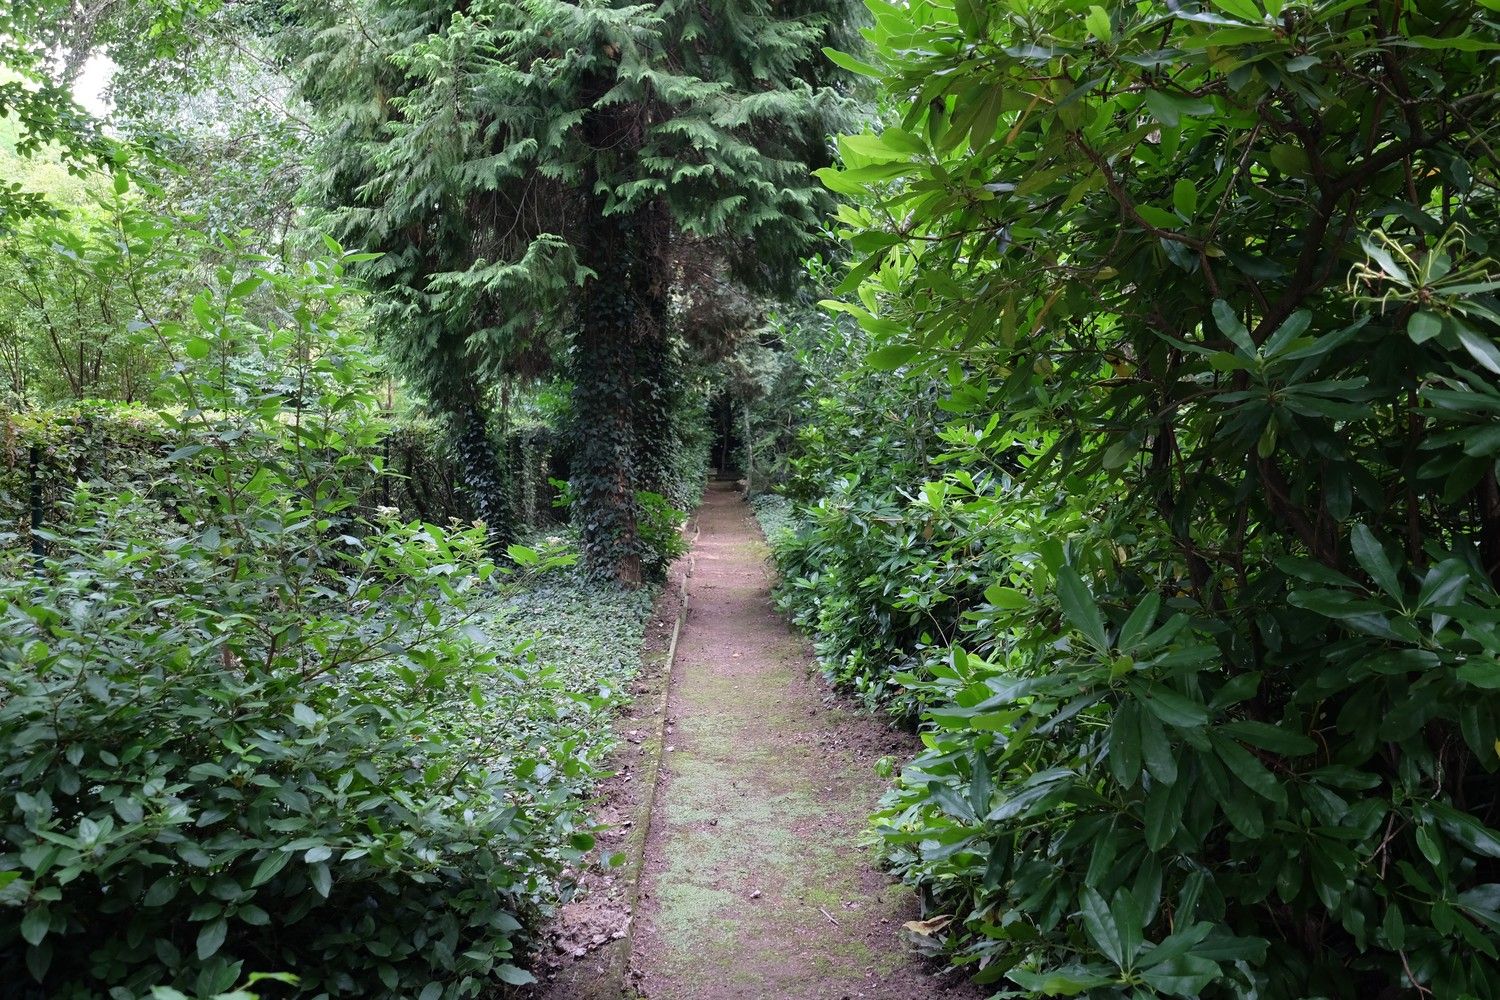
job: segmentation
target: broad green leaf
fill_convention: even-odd
[[[1466,660],[1456,671],[1457,678],[1467,684],[1489,690],[1500,690],[1500,662],[1492,654],[1488,656],[1477,656]]]
[[[1093,36],[1103,41],[1110,41],[1113,31],[1110,16],[1102,6],[1092,5],[1085,17],[1085,26]]]
[[[250,884],[252,888],[259,887],[274,878],[287,864],[292,856],[290,852],[277,850],[270,853],[263,859],[257,867]]]
[[[502,964],[496,968],[496,975],[505,983],[518,986],[531,984],[536,982],[535,977],[530,973],[512,965]]]
[[[1383,591],[1400,602],[1404,596],[1395,568],[1382,545],[1366,525],[1357,523],[1351,530],[1351,545],[1357,561]]]
[[[1244,720],[1225,723],[1219,727],[1219,731],[1233,738],[1284,756],[1306,756],[1318,750],[1316,742],[1302,734],[1283,727],[1260,721]]]
[[[1118,928],[1108,905],[1098,892],[1086,885],[1080,893],[1081,913],[1085,929],[1096,948],[1104,954],[1119,967],[1126,968],[1126,958],[1121,951]]]
[[[1218,328],[1244,355],[1253,357],[1257,352],[1248,330],[1226,301],[1222,299],[1216,299],[1213,304],[1212,311]]]
[[[858,75],[870,77],[879,79],[882,75],[881,70],[873,65],[830,47],[825,47],[820,51],[832,62],[842,68]]]
[[[1146,769],[1156,781],[1165,784],[1176,782],[1178,773],[1176,759],[1161,722],[1154,714],[1140,712],[1139,723],[1141,754]]]
[[[1101,971],[1079,966],[1068,966],[1059,969],[1042,972],[1013,968],[1006,972],[1007,977],[1025,989],[1044,996],[1059,996],[1068,997],[1077,996],[1091,989],[1112,984],[1115,980]]]
[[[227,919],[222,917],[207,922],[200,930],[196,939],[196,956],[201,961],[205,961],[217,953],[222,945],[227,935],[228,925]]]
[[[1111,723],[1106,744],[1108,769],[1118,783],[1127,788],[1133,786],[1139,778],[1142,761],[1141,734],[1138,709],[1133,703],[1125,703],[1118,708]]]
[[[1143,925],[1146,921],[1145,905],[1129,890],[1122,887],[1114,893],[1110,908],[1119,942],[1123,968],[1132,968],[1143,946]]]
[[[1161,598],[1159,593],[1151,592],[1138,604],[1121,628],[1116,645],[1124,652],[1130,652],[1136,649],[1154,625],[1160,608]]]
[[[994,584],[986,588],[984,593],[986,601],[995,607],[1008,610],[1017,610],[1031,607],[1031,602],[1027,596],[1017,589],[998,584]]]
[[[1500,374],[1500,349],[1491,338],[1460,321],[1455,321],[1456,331],[1459,341],[1472,357],[1492,373]]]
[[[1198,997],[1206,987],[1221,975],[1221,970],[1215,962],[1191,955],[1179,955],[1143,971],[1142,976],[1153,989],[1169,995],[1183,997]]]
[[[307,872],[310,883],[319,896],[327,898],[331,890],[332,882],[331,873],[325,861],[309,865]]]
[[[1248,21],[1258,21],[1263,19],[1264,15],[1253,0],[1212,0],[1215,6],[1229,14]]]
[[[1198,98],[1191,98],[1152,89],[1144,91],[1144,101],[1147,108],[1155,118],[1167,127],[1176,127],[1183,116],[1192,117],[1200,117],[1213,114],[1214,108],[1211,102]]]
[[[1229,774],[1262,797],[1282,807],[1286,804],[1286,793],[1284,787],[1256,757],[1233,740],[1212,732],[1210,738],[1218,755],[1224,763]]]
[[[1087,585],[1072,566],[1062,566],[1057,573],[1058,595],[1064,612],[1071,624],[1078,630],[1101,652],[1109,649],[1102,616]]]
[[[1131,682],[1131,688],[1143,705],[1162,722],[1178,728],[1191,728],[1202,725],[1208,721],[1208,711],[1200,704],[1163,685],[1157,684],[1148,685],[1138,682]]]
[[[1198,200],[1198,191],[1192,181],[1186,178],[1179,178],[1173,186],[1173,202],[1175,210],[1184,219],[1191,220],[1197,212]]]
[[[1408,321],[1407,328],[1408,335],[1414,343],[1421,344],[1439,335],[1443,326],[1442,317],[1434,312],[1423,309],[1413,313]]]
[[[909,363],[917,355],[917,347],[906,344],[891,344],[876,349],[867,356],[867,364],[876,371],[893,371]]]
[[[45,905],[32,905],[27,908],[20,921],[20,932],[23,939],[29,944],[34,947],[41,945],[49,931],[51,922],[49,908]]]

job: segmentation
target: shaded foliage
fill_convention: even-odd
[[[1500,990],[1496,738],[1500,735],[1493,440],[1497,311],[1493,60],[1500,43],[1490,5],[1218,2],[1211,4],[873,4],[872,53],[839,61],[882,80],[901,116],[881,132],[843,138],[844,167],[823,178],[856,201],[839,212],[858,257],[833,308],[853,315],[877,342],[868,364],[921,386],[944,385],[927,478],[868,498],[833,481],[810,525],[788,551],[813,553],[795,582],[836,610],[813,618],[824,641],[869,653],[860,675],[892,682],[924,708],[926,751],[907,767],[875,823],[895,867],[929,894],[931,943],[1015,995],[1342,997],[1384,995],[1490,996]],[[811,453],[832,469],[885,465],[883,438],[841,452],[812,438]],[[893,602],[947,622],[926,634],[945,654],[883,617],[907,579],[917,582]],[[817,573],[828,553],[856,553],[854,573]],[[870,397],[832,391],[829,409],[849,411]]]
[[[544,370],[568,333],[578,424],[574,477],[586,559],[596,572],[626,580],[640,578],[634,490],[662,491],[661,471],[650,457],[672,452],[673,356],[668,330],[669,294],[687,260],[718,257],[760,284],[788,275],[828,201],[807,179],[807,167],[827,161],[822,124],[839,103],[816,51],[839,31],[838,5],[663,4],[628,7],[547,2],[465,5],[370,2],[351,17],[316,6],[305,11],[301,77],[305,92],[331,125],[318,182],[347,242],[385,252],[369,270],[391,354],[431,399],[454,412],[482,414],[488,389],[506,374]]]

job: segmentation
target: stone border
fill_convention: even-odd
[[[623,933],[561,969],[533,993],[524,994],[550,1000],[636,1000],[638,993],[628,985],[630,958],[634,940],[646,844],[654,811],[665,744],[667,707],[679,638],[688,613],[689,582],[697,564],[693,549],[701,530],[695,518],[682,530],[690,548],[677,565],[682,566],[681,578],[667,585],[658,604],[675,589],[680,600],[665,655],[643,652],[638,675],[648,686],[635,699],[631,707],[647,709],[631,720],[620,714],[614,722],[617,749],[633,747],[626,730],[644,720],[650,720],[647,736],[634,746],[635,758],[631,786],[635,791],[625,795],[630,834],[617,848],[627,859],[616,871],[623,893],[624,922]]]
[[[648,790],[641,798],[633,818],[632,834],[624,848],[629,856],[623,868],[627,883],[626,900],[628,911],[624,937],[611,943],[605,975],[600,983],[601,989],[596,995],[601,998],[636,998],[637,992],[626,984],[635,934],[645,853],[660,783],[660,772],[664,753],[667,710],[679,638],[689,610],[689,583],[696,566],[696,554],[692,551],[701,530],[694,518],[685,569],[680,584],[681,600],[667,651],[663,660],[660,687],[653,693],[654,699],[655,728],[649,740],[649,751],[643,743],[644,764],[637,780],[649,782]]]

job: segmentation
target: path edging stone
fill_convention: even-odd
[[[684,570],[677,588],[681,598],[664,658],[661,662],[660,680],[636,705],[649,698],[649,714],[655,721],[640,745],[636,779],[644,790],[630,815],[631,833],[620,849],[627,858],[617,873],[623,887],[626,910],[623,936],[600,946],[587,962],[589,971],[571,984],[576,990],[568,995],[581,1000],[635,1000],[639,994],[628,985],[629,963],[634,941],[646,847],[656,803],[665,739],[667,709],[677,648],[688,611],[689,583],[696,566],[696,556],[691,549],[701,530],[695,517],[682,531],[690,549],[684,557]],[[650,662],[643,657],[643,673]]]

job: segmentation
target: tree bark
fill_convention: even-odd
[[[609,183],[612,171],[637,156],[644,141],[647,108],[637,105],[604,105],[584,117],[583,130],[596,158],[589,181],[589,235],[583,261],[595,274],[584,286],[573,352],[574,396],[574,457],[572,475],[584,563],[591,574],[632,586],[642,583],[642,553],[636,495],[642,488],[658,492],[666,487],[664,471],[671,457],[671,398],[676,388],[670,370],[667,337],[669,213],[659,200],[627,212],[606,213],[609,206],[598,188]],[[602,80],[601,95],[611,81]]]
[[[485,524],[491,549],[498,550],[514,540],[514,525],[510,520],[506,503],[505,474],[487,431],[487,411],[476,399],[451,409],[449,413],[465,491],[469,496],[479,519]]]

